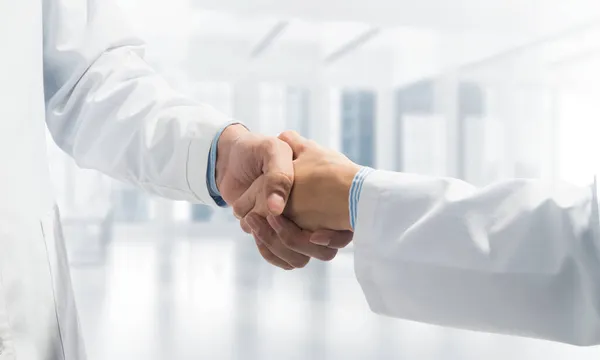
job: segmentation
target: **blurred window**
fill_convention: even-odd
[[[309,137],[310,133],[309,114],[310,109],[309,106],[309,97],[310,93],[306,88],[292,87],[287,88],[287,100],[286,98],[287,109],[286,113],[287,117],[286,119],[287,125],[286,130],[294,130],[303,136]]]
[[[269,135],[277,135],[286,129],[286,85],[269,83],[261,83],[259,89],[260,93],[259,104],[259,114],[260,132]]]
[[[144,192],[130,185],[122,183],[117,183],[113,194],[114,200],[114,217],[115,221],[124,222],[141,222],[149,220],[149,198]]]
[[[342,152],[355,162],[364,166],[374,166],[374,132],[376,97],[375,93],[371,91],[344,91],[342,94],[341,104],[342,132]]]

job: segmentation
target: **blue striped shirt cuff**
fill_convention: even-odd
[[[350,223],[352,228],[354,230],[357,218],[358,206],[363,185],[366,178],[375,169],[364,167],[355,175],[350,189],[349,198],[349,203]]]
[[[225,207],[228,205],[222,197],[218,189],[216,182],[216,167],[217,155],[218,141],[223,132],[226,128],[230,126],[239,123],[229,123],[220,129],[213,139],[209,153],[209,160],[207,170],[207,181],[209,193],[215,202],[219,207]]]

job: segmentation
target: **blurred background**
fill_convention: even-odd
[[[598,168],[600,117],[600,4],[595,0],[451,0],[118,0],[127,19],[148,42],[148,59],[176,88],[242,121],[255,131],[273,135],[290,128],[344,153],[360,164],[391,170],[457,177],[481,186],[506,177],[539,177],[587,185]],[[483,359],[598,359],[600,349],[583,349],[545,342],[454,330],[383,318],[370,312],[353,274],[352,247],[344,251],[330,264],[314,262],[301,271],[285,272],[272,268],[261,260],[251,239],[241,232],[230,211],[161,200],[93,172],[80,170],[51,144],[52,169],[64,222],[82,325],[91,359]]]

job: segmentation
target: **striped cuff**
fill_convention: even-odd
[[[355,176],[352,183],[350,190],[349,197],[349,205],[350,223],[353,230],[357,219],[358,205],[364,181],[368,175],[374,171],[374,169],[366,167],[363,167]]]
[[[216,165],[217,157],[218,141],[224,130],[228,127],[232,125],[241,124],[237,122],[232,122],[234,123],[229,123],[221,128],[216,135],[213,140],[211,146],[209,154],[209,160],[207,170],[207,181],[209,193],[215,202],[219,207],[225,207],[228,205],[221,196],[216,183]]]

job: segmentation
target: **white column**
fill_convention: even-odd
[[[521,136],[521,126],[520,121],[528,121],[522,114],[523,109],[518,109],[517,96],[524,96],[521,94],[517,95],[516,92],[518,88],[514,81],[507,80],[496,83],[490,90],[486,105],[488,117],[496,122],[499,126],[499,132],[498,136],[502,139],[498,166],[499,171],[496,175],[496,180],[499,178],[511,178],[515,177],[516,171],[516,164],[521,154],[522,143]]]
[[[519,155],[519,147],[517,143],[518,138],[514,137],[519,133],[518,113],[515,109],[514,92],[514,87],[509,84],[501,84],[498,90],[498,107],[497,112],[499,120],[503,126],[504,139],[504,160],[502,163],[503,170],[501,176],[508,178],[513,178],[515,175],[515,168],[517,159]]]
[[[558,182],[560,179],[560,136],[559,132],[560,130],[560,91],[553,86],[549,91],[548,118],[548,128],[547,126],[548,138],[546,164],[547,164],[545,168],[546,171],[542,172],[542,177],[549,178],[554,182]]]
[[[375,163],[376,168],[386,170],[395,170],[396,158],[396,136],[397,134],[395,122],[395,111],[394,92],[392,87],[378,88],[377,95],[375,134],[375,152],[376,156]]]
[[[156,248],[158,265],[160,269],[164,269],[169,266],[174,243],[174,232],[176,224],[174,218],[174,202],[169,200],[157,197],[152,198],[154,209],[154,221],[152,222],[156,230],[151,240],[155,242]]]
[[[442,116],[446,122],[446,131],[447,135],[446,142],[446,176],[459,177],[459,161],[463,160],[459,158],[459,146],[458,142],[459,138],[459,125],[458,121],[459,101],[459,87],[458,74],[454,71],[447,71],[436,80],[434,96],[435,104],[435,113]]]
[[[340,119],[332,111],[332,107],[331,90],[325,82],[318,81],[310,90],[309,106],[310,108],[309,115],[309,137],[320,144],[324,146],[338,150],[340,149],[340,136],[339,125]]]
[[[260,100],[259,87],[256,81],[245,79],[234,84],[234,106],[233,111],[235,119],[243,123],[253,131],[260,132]]]

